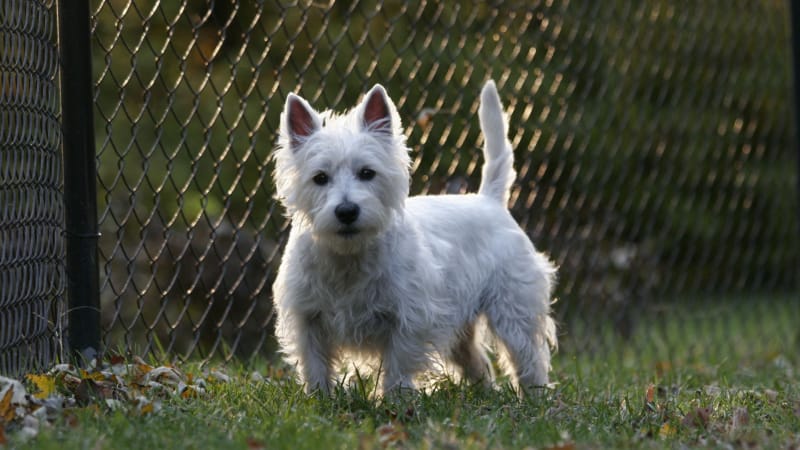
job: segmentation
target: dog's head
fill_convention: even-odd
[[[317,241],[340,253],[355,253],[362,250],[389,226],[395,213],[403,207],[409,191],[409,157],[396,108],[382,86],[376,85],[365,96],[361,103],[347,114],[339,115],[328,112],[318,113],[301,97],[289,93],[281,119],[281,127],[278,146],[275,152],[275,178],[278,195],[292,218],[295,226],[307,226]]]

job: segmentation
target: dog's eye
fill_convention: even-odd
[[[374,170],[367,168],[363,168],[359,171],[358,176],[358,178],[363,181],[367,181],[371,180],[375,177],[376,173]]]
[[[329,178],[327,174],[323,172],[318,172],[312,179],[312,180],[315,184],[319,186],[323,186],[327,184],[329,180]]]

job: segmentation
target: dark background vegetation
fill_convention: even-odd
[[[376,82],[385,86],[401,112],[414,162],[412,194],[453,192],[478,187],[482,160],[476,113],[479,88],[486,79],[494,78],[509,112],[518,173],[510,208],[538,246],[561,265],[556,311],[566,336],[578,336],[570,324],[629,336],[642,313],[662,314],[679,306],[698,312],[748,298],[792,298],[798,291],[798,150],[793,121],[788,3],[776,0],[715,2],[588,0],[481,2],[380,2],[192,1],[174,2],[94,0],[93,41],[100,207],[103,311],[106,345],[203,355],[246,356],[269,350],[270,288],[287,225],[273,196],[270,156],[285,96],[294,90],[320,109],[350,107]],[[798,309],[794,306],[783,325],[789,334]],[[579,349],[594,339],[573,342]]]

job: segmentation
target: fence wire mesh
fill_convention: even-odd
[[[61,158],[60,154],[61,132],[59,120],[59,99],[57,85],[59,73],[55,7],[53,1],[35,1],[10,0],[0,2],[0,372],[13,374],[50,363],[56,355],[64,288],[62,228],[63,222]]]
[[[478,91],[484,80],[494,77],[508,109],[519,177],[513,189],[510,209],[535,242],[561,266],[556,312],[562,325],[562,351],[592,348],[600,335],[636,337],[668,349],[670,330],[658,327],[664,315],[684,315],[686,322],[717,318],[705,332],[739,335],[740,328],[777,327],[783,338],[796,338],[799,238],[796,138],[792,124],[790,45],[787,4],[780,0],[713,2],[555,0],[490,2],[362,1],[350,2],[93,0],[92,5],[102,273],[101,291],[105,346],[143,352],[166,352],[184,357],[247,357],[272,351],[270,288],[288,225],[274,199],[270,157],[285,96],[297,91],[318,107],[347,108],[377,81],[387,87],[403,117],[414,162],[412,194],[475,191],[482,161],[476,116]],[[740,325],[721,319],[732,308],[746,309]]]

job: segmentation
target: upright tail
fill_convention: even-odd
[[[513,153],[510,141],[507,138],[508,126],[494,81],[490,80],[482,88],[479,112],[480,125],[484,138],[484,154],[485,160],[482,172],[482,177],[479,194],[495,199],[504,205],[508,202],[511,186],[515,178],[516,174],[513,168]]]

